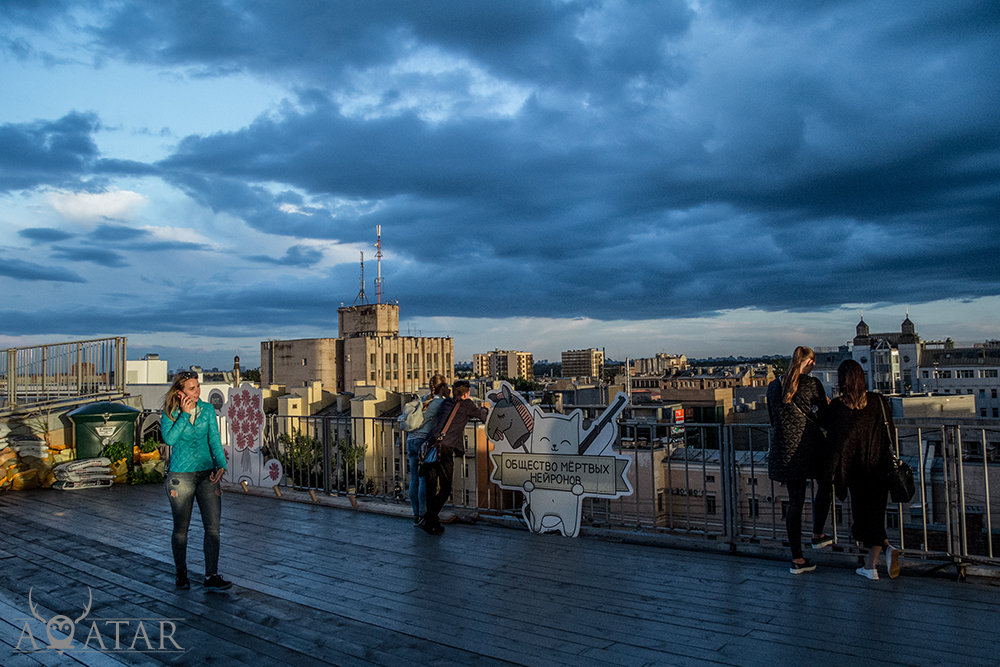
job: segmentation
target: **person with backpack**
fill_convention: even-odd
[[[414,525],[418,526],[425,515],[427,502],[426,493],[426,478],[419,474],[421,448],[428,439],[431,431],[434,427],[443,402],[450,394],[450,389],[444,376],[436,373],[431,378],[429,383],[431,391],[422,397],[406,404],[400,419],[403,429],[406,433],[406,450],[410,475],[409,496],[414,517]]]
[[[420,528],[433,535],[440,535],[444,530],[438,515],[452,492],[455,454],[464,455],[464,429],[469,419],[477,419],[485,423],[488,413],[487,402],[479,407],[471,398],[471,387],[468,380],[457,380],[453,386],[453,397],[443,400],[430,440],[437,449],[435,460],[431,463],[424,463],[421,467],[427,478],[427,508],[424,520],[420,524]]]

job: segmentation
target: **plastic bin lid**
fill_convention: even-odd
[[[113,415],[136,415],[141,412],[140,410],[120,403],[105,401],[103,402],[97,402],[84,405],[68,413],[69,418],[89,415],[98,416],[102,416],[106,414]]]

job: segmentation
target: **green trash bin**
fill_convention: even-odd
[[[74,443],[77,459],[93,458],[101,456],[105,446],[115,442],[122,442],[126,447],[126,457],[131,460],[132,447],[135,443],[135,432],[136,424],[141,414],[140,410],[120,403],[108,402],[98,402],[85,405],[67,414],[73,425]]]

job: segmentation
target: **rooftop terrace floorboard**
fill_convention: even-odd
[[[0,665],[292,664],[297,665],[546,665],[823,664],[882,665],[996,664],[996,629],[1000,623],[1000,586],[979,580],[961,583],[943,578],[911,576],[868,582],[844,566],[824,565],[812,573],[792,576],[786,562],[708,551],[694,551],[590,538],[569,539],[480,523],[448,525],[442,537],[429,536],[403,517],[228,492],[224,495],[221,570],[236,586],[226,594],[204,594],[195,576],[191,591],[175,591],[170,546],[171,516],[162,486],[150,486],[73,491],[37,490],[0,496]],[[145,620],[171,620],[178,650],[113,650],[113,623],[104,637],[111,651],[81,650],[94,620]],[[61,653],[49,647],[44,624],[31,617],[29,590],[39,618],[80,614],[90,591],[94,600],[88,616],[76,625],[74,648]],[[200,521],[195,511],[188,545],[193,576],[202,572]],[[118,644],[157,649],[158,634],[148,645],[130,635]],[[23,628],[28,624],[39,650],[32,650]]]

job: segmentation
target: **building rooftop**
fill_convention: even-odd
[[[0,610],[0,661],[4,664],[196,664],[200,663],[386,665],[416,664],[634,665],[647,664],[990,664],[996,661],[994,643],[1000,604],[997,585],[977,580],[962,585],[943,577],[929,577],[919,563],[907,561],[903,577],[870,582],[855,575],[848,563],[822,560],[814,573],[790,576],[786,562],[731,554],[721,549],[684,550],[638,543],[633,533],[573,539],[533,534],[488,523],[448,525],[444,535],[436,538],[414,528],[401,504],[400,517],[229,492],[224,499],[221,569],[236,585],[226,594],[206,595],[196,583],[190,591],[175,591],[170,552],[170,513],[160,485],[69,492],[37,490],[0,497]],[[76,622],[75,647],[58,654],[49,647],[44,623],[32,617],[28,595],[43,621],[62,613],[74,620],[85,607],[89,592],[94,598],[87,615]],[[139,618],[147,624],[150,644],[137,640],[138,651],[114,651],[114,630],[105,619],[118,619],[122,648],[133,642]],[[181,650],[159,652],[157,620],[169,619],[177,627],[170,636]],[[80,652],[96,618],[108,650]],[[200,572],[200,529],[196,518],[188,550],[191,570]],[[23,655],[15,647],[27,648],[26,624],[40,649]]]

